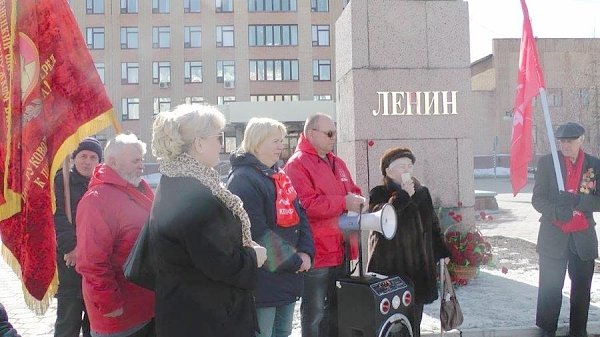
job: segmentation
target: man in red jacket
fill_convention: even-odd
[[[87,191],[79,203],[76,212],[77,259],[76,269],[82,276],[82,288],[84,300],[89,317],[92,337],[154,337],[154,293],[127,281],[123,273],[123,266],[142,227],[148,218],[154,195],[149,185],[141,178],[144,166],[143,157],[146,151],[146,144],[137,139],[135,135],[126,135],[122,134],[107,143],[105,150],[106,161],[95,168]]]
[[[304,285],[304,293],[301,306],[302,337],[319,337],[337,336],[337,312],[335,304],[335,279],[344,261],[344,240],[338,224],[339,218],[346,211],[361,212],[361,205],[366,201],[360,196],[361,190],[353,181],[345,163],[332,152],[336,139],[336,129],[333,120],[328,115],[317,113],[307,119],[294,154],[286,164],[285,171],[291,180],[308,217],[315,246],[314,267],[305,274]]]

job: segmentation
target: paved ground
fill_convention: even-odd
[[[492,213],[495,218],[495,221],[482,223],[481,230],[485,236],[500,235],[510,237],[518,237],[535,243],[537,239],[538,220],[539,214],[530,206],[532,185],[531,183],[515,199],[510,192],[510,187],[507,178],[489,179],[476,179],[475,183],[476,189],[495,191],[499,193],[497,197],[499,208],[497,212]],[[8,312],[10,320],[23,337],[38,336],[49,337],[53,336],[53,328],[56,312],[56,301],[53,301],[45,316],[36,316],[26,306],[23,299],[20,282],[4,261],[0,258],[0,302],[4,304]],[[525,334],[517,333],[512,336],[523,335]],[[512,335],[507,331],[506,336]]]

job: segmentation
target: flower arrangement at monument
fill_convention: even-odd
[[[451,254],[448,269],[451,275],[453,283],[460,285],[467,285],[470,279],[474,278],[482,265],[489,265],[492,261],[492,248],[490,244],[475,225],[467,225],[462,222],[462,216],[460,213],[460,203],[459,207],[448,211],[448,215],[455,222],[448,227],[444,233],[444,239],[447,247]]]

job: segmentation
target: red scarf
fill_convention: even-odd
[[[574,164],[568,157],[563,157],[566,170],[566,175],[567,179],[565,187],[566,191],[568,192],[577,194],[579,189],[581,175],[582,175],[583,164],[585,156],[582,149],[580,150],[576,161]],[[572,219],[566,223],[556,220],[552,223],[559,226],[562,232],[567,233],[582,231],[588,228],[589,226],[588,222],[584,214],[578,210],[574,210]]]
[[[282,227],[290,227],[297,224],[299,221],[299,216],[294,207],[294,201],[297,196],[297,194],[288,176],[281,170],[272,176],[275,183],[276,191],[276,223]]]

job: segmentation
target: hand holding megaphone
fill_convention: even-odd
[[[347,209],[349,213],[353,212],[357,214],[362,212],[363,211],[362,206],[365,205],[366,200],[367,199],[361,196],[352,193],[348,193],[345,198],[345,202],[346,208]]]

